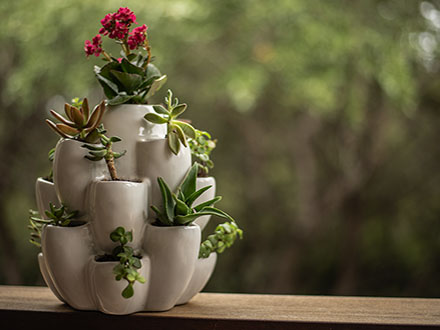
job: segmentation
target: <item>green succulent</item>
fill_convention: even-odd
[[[197,162],[191,168],[178,189],[177,194],[172,192],[164,180],[159,177],[158,182],[162,196],[163,204],[162,210],[152,204],[151,208],[156,214],[157,218],[156,225],[171,226],[188,225],[190,224],[199,217],[206,215],[215,215],[229,220],[234,223],[233,218],[225,212],[213,206],[221,200],[221,196],[217,196],[208,201],[195,206],[193,206],[194,201],[212,186],[209,186],[196,190],[196,183],[198,168]]]
[[[238,226],[235,222],[226,222],[217,226],[213,234],[209,235],[206,240],[202,242],[199,252],[199,258],[208,258],[212,252],[222,253],[225,249],[231,247],[234,243],[238,236],[241,240],[243,236],[243,232]]]
[[[90,112],[87,97],[81,102],[76,99],[73,100],[75,105],[81,105],[78,107],[66,103],[64,108],[67,119],[55,111],[50,109],[50,112],[54,118],[60,121],[60,123],[55,123],[48,119],[46,119],[47,124],[59,135],[64,138],[76,139],[77,140],[89,143],[95,143],[99,138],[98,130],[97,130],[105,110],[105,102],[103,101]]]
[[[127,299],[134,295],[134,283],[137,281],[144,284],[146,281],[144,277],[140,275],[137,269],[141,269],[142,265],[139,257],[135,256],[134,250],[130,247],[125,245],[133,240],[132,230],[127,232],[123,227],[117,227],[110,235],[110,239],[114,242],[120,243],[120,245],[115,247],[112,252],[111,258],[120,263],[113,268],[113,272],[117,281],[123,279],[129,282],[122,292],[122,296]]]
[[[169,90],[165,99],[166,108],[161,105],[154,105],[153,108],[156,113],[149,113],[144,116],[145,119],[150,122],[156,124],[167,124],[167,132],[168,144],[171,151],[176,155],[180,152],[181,144],[188,147],[187,138],[194,139],[196,138],[196,130],[188,122],[176,119],[187,109],[187,104],[179,104],[179,101],[176,97],[173,102],[173,94],[171,90]]]
[[[209,173],[209,170],[213,168],[214,164],[210,157],[211,151],[216,147],[217,139],[213,140],[211,136],[208,132],[195,129],[196,134],[195,138],[188,140],[192,155],[197,163],[199,164],[199,170],[198,177],[207,177]]]

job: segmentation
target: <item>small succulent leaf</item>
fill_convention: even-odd
[[[164,107],[161,105],[153,105],[153,107],[154,111],[158,113],[159,114],[161,114],[170,115],[169,111]]]
[[[64,108],[65,113],[68,118],[69,119],[73,122],[74,121],[72,112],[71,107],[73,106],[69,105],[71,104],[65,103]]]
[[[117,232],[113,231],[110,235],[110,239],[114,242],[118,242],[120,237],[120,236]]]
[[[98,157],[103,157],[107,155],[108,151],[107,149],[103,149],[103,150],[90,151],[89,153],[93,156]]]
[[[103,150],[105,147],[101,145],[97,144],[83,144],[81,147],[85,148],[89,150],[95,150],[93,151]]]
[[[196,131],[193,126],[185,122],[179,120],[175,120],[174,123],[174,124],[179,126],[184,132],[187,137],[193,139],[197,138],[196,137]]]
[[[132,242],[133,240],[133,233],[132,231],[128,231],[127,233],[126,231],[126,236],[129,242]]]
[[[81,108],[83,113],[83,117],[85,121],[87,121],[89,117],[90,113],[89,107],[88,100],[87,98],[84,98],[82,102]]]
[[[180,188],[182,192],[185,197],[185,199],[192,195],[196,190],[196,182],[197,178],[198,166],[195,162],[186,175],[183,181],[180,186]]]
[[[142,265],[140,259],[135,257],[134,259],[133,257],[133,267],[138,268],[138,269],[142,267]]]
[[[144,284],[146,281],[144,277],[139,274],[138,275],[136,278],[136,279],[139,283]]]
[[[182,144],[186,147],[188,146],[185,135],[183,131],[179,126],[175,125],[173,125],[173,130],[176,132],[177,136]]]
[[[177,156],[180,150],[180,143],[177,134],[172,131],[168,134],[168,144],[171,151]]]
[[[216,197],[212,199],[200,204],[195,207],[194,208],[195,211],[198,212],[207,207],[213,206],[223,198],[220,196],[216,196]]]
[[[167,123],[167,119],[166,119],[159,115],[155,113],[148,113],[143,117],[148,121],[157,124],[163,124]]]
[[[185,201],[187,204],[187,205],[191,207],[195,200],[200,196],[206,191],[212,187],[212,185],[210,185],[205,187],[204,187],[196,191],[192,194],[190,196],[186,197]]]
[[[57,129],[62,132],[66,135],[70,136],[74,136],[78,134],[80,131],[77,129],[73,127],[61,123],[57,123],[59,124],[56,124]]]
[[[172,113],[173,118],[175,118],[182,114],[186,109],[187,108],[187,104],[180,104],[173,108]]]
[[[125,150],[122,152],[113,152],[113,155],[114,159],[117,159],[125,155],[127,151]]]
[[[58,120],[65,124],[70,126],[74,126],[75,124],[75,123],[66,119],[61,115],[56,112],[57,111],[51,110],[50,111],[50,112],[54,118],[55,117]]]
[[[126,288],[122,291],[122,296],[127,299],[132,297],[134,295],[134,291],[132,283],[129,283]]]
[[[71,109],[73,117],[73,120],[74,122],[77,126],[79,128],[83,127],[84,123],[84,119],[83,115],[78,108],[72,106]]]
[[[122,141],[123,140],[119,137],[117,136],[113,136],[111,137],[110,138],[110,142],[111,142],[113,143]]]
[[[66,134],[60,130],[58,128],[55,123],[47,119],[46,118],[46,122],[52,130],[63,138],[69,138],[69,136],[70,135]]]
[[[87,155],[84,156],[84,157],[89,160],[92,161],[99,161],[103,159],[103,157],[99,157]]]

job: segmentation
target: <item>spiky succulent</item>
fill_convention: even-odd
[[[173,102],[173,95],[171,90],[168,90],[167,96],[165,98],[167,109],[161,105],[154,105],[153,108],[156,113],[148,113],[143,117],[148,121],[157,124],[167,124],[167,135],[169,148],[176,156],[179,152],[182,144],[186,147],[187,145],[187,138],[196,139],[196,130],[188,123],[181,120],[177,120],[177,117],[181,115],[187,108],[187,104],[179,104],[179,101],[176,97]]]
[[[219,209],[214,207],[214,204],[221,200],[221,196],[217,196],[210,200],[195,206],[193,204],[197,198],[203,194],[207,190],[211,188],[211,186],[209,186],[196,190],[196,183],[198,168],[197,162],[192,167],[179,187],[177,194],[171,191],[170,189],[163,179],[159,177],[158,182],[162,196],[163,202],[163,206],[162,210],[152,204],[151,208],[156,213],[157,219],[156,224],[164,226],[171,226],[188,225],[190,224],[199,217],[206,215],[215,215],[229,220],[230,221],[234,222],[233,218],[225,212]]]
[[[59,123],[55,123],[48,119],[46,119],[47,124],[59,135],[64,138],[70,138],[89,143],[95,143],[99,138],[99,133],[97,129],[105,111],[105,101],[103,101],[95,107],[91,113],[90,111],[87,98],[86,98],[81,102],[75,99],[73,101],[75,105],[71,105],[66,102],[64,109],[67,119],[55,111],[50,109],[50,112],[54,118],[61,122]]]

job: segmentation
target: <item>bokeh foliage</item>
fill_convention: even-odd
[[[57,139],[43,123],[51,106],[60,111],[62,103],[76,96],[88,96],[94,105],[103,97],[91,70],[100,60],[85,58],[82,49],[84,40],[94,37],[104,14],[126,5],[136,13],[139,23],[146,23],[156,64],[169,78],[167,85],[189,106],[186,114],[198,128],[209,131],[219,142],[212,156],[216,165],[211,173],[217,178],[219,194],[224,196],[222,207],[235,217],[245,232],[245,238],[219,258],[216,271],[207,288],[212,291],[283,293],[440,296],[440,174],[439,124],[440,82],[437,44],[440,40],[440,3],[413,1],[317,1],[295,0],[254,1],[250,0],[197,1],[193,0],[131,1],[105,1],[1,0],[0,59],[0,144],[2,151],[0,166],[0,283],[41,284],[36,261],[36,250],[27,241],[27,209],[35,205],[33,188],[36,176],[45,176],[49,166],[46,155]],[[165,88],[155,98],[157,102],[163,99]]]

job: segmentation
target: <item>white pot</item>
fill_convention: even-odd
[[[137,162],[138,156],[136,152],[136,142],[141,141],[159,139],[165,138],[167,132],[167,128],[165,124],[160,125],[151,123],[143,118],[148,113],[154,112],[153,107],[148,105],[123,104],[116,106],[109,106],[103,118],[103,123],[108,132],[109,136],[119,136],[123,140],[115,144],[115,151],[121,151],[126,150],[127,154],[116,161],[119,176],[124,179],[132,179],[137,178],[136,174]]]
[[[178,155],[174,155],[169,148],[167,139],[159,139],[161,140],[143,141],[137,142],[138,167],[137,172],[140,179],[149,179],[150,183],[149,204],[157,206],[160,210],[162,206],[162,198],[157,180],[158,177],[162,177],[169,186],[171,190],[175,192],[177,188],[183,180],[191,165],[191,150],[187,147],[182,147]]]
[[[200,227],[196,225],[164,227],[155,226],[148,223],[146,228],[143,247],[145,251],[151,260],[151,267],[150,288],[145,310],[150,311],[163,311],[171,309],[177,302],[188,285],[194,272],[201,240]]]
[[[198,177],[196,183],[196,189],[198,190],[207,186],[212,186],[199,197],[197,198],[193,204],[193,206],[197,206],[197,205],[212,199],[215,197],[216,189],[216,182],[214,177]],[[206,215],[200,217],[195,220],[195,223],[199,225],[202,231],[208,223],[211,217],[210,215]]]
[[[91,285],[91,289],[95,298],[97,307],[101,312],[109,314],[122,315],[129,314],[144,310],[145,303],[150,284],[150,259],[145,255],[141,260],[142,266],[138,271],[145,279],[146,283],[140,283],[136,281],[134,285],[134,295],[130,298],[124,298],[121,294],[128,282],[125,280],[116,281],[113,273],[113,269],[119,262],[97,262],[94,258],[90,261],[89,270]]]
[[[50,210],[49,202],[57,207],[59,207],[59,203],[57,195],[56,195],[54,183],[46,180],[42,178],[38,178],[35,185],[36,199],[38,211],[40,215],[43,219],[47,219],[45,212],[45,210]]]
[[[91,217],[90,225],[91,225],[93,240],[98,254],[103,252],[110,253],[117,244],[111,241],[110,235],[116,228],[120,226],[124,227],[126,231],[133,230],[133,242],[129,244],[135,249],[140,249],[142,238],[144,232],[147,216],[147,206],[146,185],[142,182],[116,181],[96,181],[91,183],[89,193],[89,201],[90,205],[89,210]]]
[[[56,146],[53,167],[53,178],[56,192],[58,199],[72,211],[78,211],[80,216],[85,214],[86,208],[86,194],[88,185],[95,179],[100,179],[109,178],[108,171],[104,160],[98,161],[92,161],[83,157],[88,154],[89,150],[82,147],[84,142],[68,139],[61,139]]]
[[[38,255],[38,262],[41,274],[46,284],[57,298],[62,302],[65,303],[65,302],[55,287],[52,280],[49,275],[45,261],[42,253],[40,252]]]
[[[42,250],[46,264],[48,273],[53,282],[54,287],[64,301],[74,308],[82,310],[94,310],[95,308],[88,286],[87,265],[93,254],[92,245],[89,235],[89,224],[73,227],[46,226],[43,231],[41,240],[42,246]]]
[[[200,258],[197,260],[194,272],[190,282],[189,283],[184,292],[178,300],[176,305],[185,304],[193,297],[203,289],[209,280],[214,270],[216,264],[217,258],[217,254],[212,252],[208,258]]]

